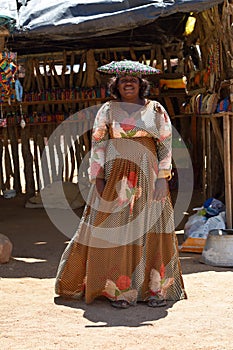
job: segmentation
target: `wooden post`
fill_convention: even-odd
[[[229,113],[225,113],[223,116],[223,123],[224,155],[224,167],[225,189],[225,193],[226,215],[226,224],[227,228],[232,228],[232,206],[231,189],[232,185],[231,180],[231,162],[230,149],[231,151],[230,144],[230,120]]]
[[[10,180],[13,175],[13,171],[11,162],[11,158],[9,150],[9,143],[8,139],[9,139],[7,130],[8,129],[4,128],[3,133],[3,137],[5,153],[4,161],[5,163],[5,178],[6,176],[5,183],[5,187],[6,189],[10,189]]]
[[[224,164],[224,148],[222,135],[217,118],[213,116],[210,117],[210,118],[212,125],[213,130],[216,141],[217,146],[219,151],[220,159],[221,157],[222,164]]]
[[[199,169],[197,167],[197,119],[196,115],[192,115],[191,118],[191,132],[192,150],[193,161],[194,173],[194,184],[196,188],[198,173]]]
[[[35,193],[35,185],[33,171],[33,157],[30,148],[30,140],[29,129],[27,126],[26,128],[21,130],[22,153],[22,154],[24,162],[24,170],[26,186],[26,194],[29,196],[33,196]]]
[[[0,35],[0,51],[3,51],[4,50],[5,42],[5,38],[4,37]]]
[[[212,195],[212,185],[211,168],[211,141],[210,118],[207,118],[206,123],[206,136],[207,154],[206,152],[207,160],[206,166],[207,170],[207,195],[209,199]]]
[[[4,27],[0,27],[0,51],[3,51],[5,47],[5,42],[6,36],[7,38],[10,34],[8,30],[9,29],[7,29]]]
[[[230,156],[230,161],[231,167],[230,166],[231,175],[230,173],[231,177],[231,190],[230,195],[232,199],[233,193],[233,117],[231,114],[230,119],[230,145],[231,149]],[[232,213],[232,209],[231,212],[231,217],[233,216]],[[232,219],[232,225],[233,223],[233,217]]]
[[[18,144],[18,140],[16,130],[16,126],[14,125],[10,125],[12,126],[8,126],[8,132],[10,140],[11,147],[12,153],[13,162],[14,166],[14,175],[13,173],[14,181],[13,188],[15,189],[17,193],[21,193],[22,191],[22,189],[20,179],[20,168],[19,159]]]
[[[41,165],[42,171],[42,173],[44,185],[45,188],[49,183],[50,185],[50,178],[48,165],[48,161],[47,156],[45,150],[44,135],[44,131],[43,126],[39,125],[36,142],[39,148],[40,154]]]
[[[53,135],[49,140],[48,144],[49,152],[49,156],[50,164],[51,174],[52,182],[59,180],[57,176],[56,166],[55,153],[55,146],[54,142],[55,138]],[[52,135],[55,128],[54,124],[50,124],[52,125],[48,125],[48,133],[49,137]]]
[[[2,166],[0,168],[0,192],[6,188],[4,188],[3,173]],[[0,138],[0,157],[1,165],[3,162],[3,142]]]
[[[206,121],[204,117],[202,117],[202,152],[203,161],[202,174],[202,178],[203,196],[203,200],[206,200],[206,129]]]

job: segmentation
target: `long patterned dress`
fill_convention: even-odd
[[[152,297],[159,297],[169,300],[178,300],[186,298],[181,271],[177,247],[177,241],[174,229],[173,209],[169,195],[160,201],[154,199],[155,181],[159,178],[170,178],[171,172],[171,142],[172,136],[171,123],[167,112],[158,102],[147,100],[145,105],[138,107],[136,111],[129,113],[122,103],[114,101],[107,102],[100,107],[94,123],[92,137],[92,147],[89,172],[91,186],[89,195],[80,224],[76,233],[64,251],[57,271],[55,290],[58,295],[75,298],[85,298],[86,303],[90,303],[99,296],[104,296],[111,300],[125,300],[132,304],[138,301],[145,301]],[[95,183],[97,177],[104,179],[106,183],[101,198],[98,194]]]

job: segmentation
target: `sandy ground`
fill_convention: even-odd
[[[54,227],[43,209],[28,209],[24,208],[25,197],[21,196],[13,199],[5,199],[0,196],[0,232],[8,236],[14,245],[11,261],[0,266],[0,350],[69,350],[73,349],[138,350],[154,349],[161,350],[191,349],[220,350],[233,350],[233,294],[232,290],[233,280],[233,269],[208,266],[199,262],[200,254],[190,253],[181,253],[181,262],[188,299],[174,303],[170,303],[165,307],[155,309],[149,308],[143,303],[125,310],[114,309],[107,301],[99,300],[88,306],[83,302],[65,301],[54,294],[54,279],[58,262],[67,242],[67,238]]]

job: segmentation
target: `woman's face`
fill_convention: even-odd
[[[139,78],[132,76],[128,75],[130,76],[123,76],[119,78],[118,83],[118,90],[120,94],[122,99],[128,100],[132,100],[137,99],[139,95],[139,91],[140,87]]]

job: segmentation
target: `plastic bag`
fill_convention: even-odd
[[[194,214],[195,218],[189,217],[193,219],[191,219],[191,224],[189,221],[186,223],[184,233],[186,237],[201,238],[207,238],[209,231],[213,229],[224,229],[226,228],[225,219],[225,210],[218,215],[208,218],[198,215],[199,214]]]
[[[207,217],[211,217],[217,215],[223,211],[225,210],[225,206],[221,201],[214,198],[208,198],[204,203],[204,205],[203,205],[206,211],[206,215]]]
[[[190,237],[199,237],[199,232],[202,232],[203,227],[205,224],[207,220],[208,219],[204,216],[199,214],[199,212],[198,212],[189,217],[189,218],[184,227],[184,234],[185,238]]]

